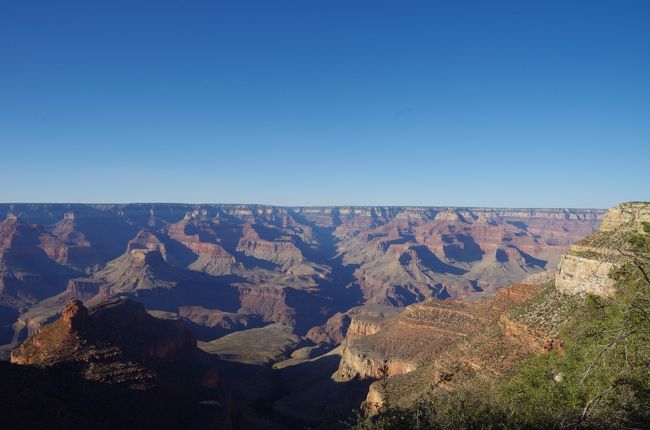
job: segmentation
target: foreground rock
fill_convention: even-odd
[[[604,217],[602,226],[597,232],[576,243],[562,259],[559,265],[556,278],[556,285],[558,290],[566,294],[583,294],[588,293],[606,296],[611,296],[614,292],[614,281],[608,276],[611,270],[625,260],[625,256],[628,246],[627,238],[632,234],[642,231],[644,222],[650,222],[650,203],[635,202],[637,203],[625,203],[609,210]]]
[[[146,313],[143,306],[127,299],[118,298],[87,310],[80,301],[72,300],[67,303],[59,319],[48,325],[24,342],[11,356],[12,366],[3,367],[9,378],[29,378],[30,372],[42,379],[36,381],[47,392],[57,392],[59,388],[50,384],[65,378],[72,398],[84,396],[80,405],[92,404],[88,411],[99,414],[94,416],[80,406],[66,409],[63,415],[52,417],[51,428],[56,426],[76,428],[77,422],[89,424],[89,428],[129,428],[132,424],[144,428],[232,428],[240,420],[230,407],[224,407],[224,401],[215,364],[197,348],[195,339],[181,321],[159,320]],[[12,413],[19,416],[33,414],[32,423],[42,419],[33,409],[34,403],[25,403]],[[115,409],[125,399],[130,399],[134,404],[126,410]],[[36,371],[24,370],[33,366],[42,370]],[[108,414],[109,405],[113,412]]]

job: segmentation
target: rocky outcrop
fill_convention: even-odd
[[[555,280],[557,289],[563,293],[568,294],[583,294],[587,293],[604,296],[610,296],[615,292],[613,279],[609,277],[610,271],[615,267],[614,263],[591,258],[585,258],[569,254],[564,256],[560,263]]]
[[[167,259],[166,252],[166,248],[164,244],[159,240],[157,236],[150,232],[145,230],[140,230],[136,236],[127,244],[127,248],[126,252],[129,253],[136,250],[140,250],[155,251],[159,253],[165,261]]]
[[[317,344],[331,345],[337,345],[341,343],[345,340],[349,342],[357,338],[371,335],[380,331],[384,320],[392,317],[398,314],[400,310],[390,306],[374,305],[366,305],[353,308],[344,313],[337,313],[327,320],[325,324],[314,327],[307,333],[306,337]]]
[[[104,281],[100,279],[86,278],[74,278],[69,281],[67,287],[66,292],[69,297],[83,301],[88,300],[102,293],[106,297],[109,291],[104,287]]]
[[[650,203],[635,202],[622,204],[609,210],[604,217],[602,225],[598,231],[573,245],[569,251],[562,259],[558,267],[555,283],[558,290],[564,294],[579,295],[588,293],[604,296],[610,296],[615,293],[614,281],[609,275],[614,268],[626,261],[625,252],[628,247],[628,238],[631,234],[643,231],[644,223],[650,222]]]
[[[0,395],[3,405],[14,405],[11,412],[4,411],[0,423],[8,417],[20,417],[25,426],[17,426],[15,421],[11,428],[133,428],[175,429],[180,428],[232,428],[233,421],[241,425],[242,421],[222,387],[215,360],[197,348],[197,342],[181,321],[157,319],[146,313],[143,306],[127,299],[114,299],[96,307],[86,308],[80,301],[72,299],[64,306],[59,319],[41,329],[12,353],[11,363],[0,368],[3,385]],[[18,395],[20,401],[10,401],[7,390],[11,390],[11,395]],[[52,413],[45,421],[37,418],[42,413]]]
[[[324,325],[314,327],[309,330],[305,337],[317,344],[322,344],[331,345],[340,344],[345,338],[351,324],[351,318],[349,315],[342,313],[337,313],[329,318]]]
[[[69,333],[76,332],[82,329],[84,325],[88,323],[88,311],[79,300],[71,299],[66,305],[62,311],[61,316],[61,320]]]
[[[87,310],[80,301],[72,299],[65,306],[59,319],[38,331],[11,354],[11,363],[47,367],[67,364],[78,368],[80,373],[87,379],[99,382],[114,384],[124,384],[139,389],[146,389],[159,384],[156,370],[145,364],[146,358],[173,361],[189,360],[196,349],[196,341],[187,328],[179,321],[157,320],[146,313],[143,306],[127,299],[116,299]]]
[[[372,335],[377,333],[381,330],[381,326],[380,322],[375,319],[368,319],[360,317],[356,317],[358,318],[353,318],[351,322],[347,331],[346,337],[349,341],[358,338]]]
[[[182,278],[182,274],[174,268],[167,265],[159,251],[137,248],[133,248],[115,260],[108,263],[107,267],[96,273],[92,278],[103,283],[112,294],[133,292],[139,290],[162,288],[174,288]]]
[[[191,292],[197,295],[196,300],[201,296],[201,292],[208,291],[208,295],[212,295],[212,300],[206,300],[206,305],[210,305],[213,300],[222,292],[226,293],[230,289],[234,297],[235,291],[229,288],[219,289],[215,287],[216,281],[206,274],[180,268],[172,265],[165,260],[166,248],[154,235],[148,232],[142,231],[129,242],[125,253],[108,263],[105,268],[97,272],[89,278],[77,278],[70,281],[68,285],[68,294],[72,297],[87,298],[94,291],[99,297],[93,301],[98,302],[107,297],[119,294],[130,294],[135,296],[146,295],[157,295],[161,302],[166,297],[177,296],[176,307],[184,304],[181,299],[187,293]]]
[[[377,356],[369,356],[349,347],[343,349],[340,366],[335,376],[336,379],[342,381],[348,381],[356,377],[363,379],[378,379],[384,376],[391,376],[404,374],[415,370],[417,365],[405,359],[389,358],[384,358]]]
[[[297,248],[293,242],[286,237],[282,238],[277,238],[273,241],[262,239],[254,227],[250,224],[246,224],[243,229],[243,235],[237,246],[237,251],[253,257],[283,266],[289,266],[299,264],[304,260],[301,251]]]
[[[216,331],[210,330],[214,339],[216,333],[223,334],[229,332],[246,329],[252,324],[251,320],[252,318],[248,315],[221,311],[219,310],[206,308],[201,306],[181,306],[179,309],[179,315],[183,318],[194,323],[201,327],[222,329]]]
[[[225,275],[237,272],[240,267],[233,255],[217,242],[218,237],[211,223],[205,220],[208,212],[202,212],[200,216],[197,210],[186,214],[182,220],[168,226],[167,231],[170,238],[181,244],[195,255],[191,257],[194,261],[187,262],[190,268],[213,275]]]
[[[238,289],[241,306],[238,312],[258,316],[264,321],[281,323],[291,325],[295,324],[295,310],[287,304],[287,295],[285,289],[268,286],[240,286]]]
[[[650,202],[631,202],[629,203],[625,203],[608,210],[603,219],[600,229],[602,231],[614,231],[626,226],[628,226],[637,231],[642,231],[643,223],[646,222],[650,222]]]
[[[103,255],[95,244],[90,241],[79,227],[75,213],[71,211],[65,213],[62,219],[54,225],[51,231],[52,235],[41,242],[41,247],[50,258],[61,264],[69,266],[88,273],[95,270],[107,261],[107,257]]]

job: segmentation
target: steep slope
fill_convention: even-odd
[[[138,297],[154,309],[167,310],[177,310],[180,306],[201,304],[207,306],[218,303],[224,311],[236,309],[237,304],[236,291],[232,288],[215,278],[206,274],[176,267],[166,262],[167,252],[166,247],[153,233],[142,230],[128,243],[125,253],[108,263],[105,268],[94,274],[90,280],[82,279],[74,279],[69,286],[69,292],[81,291],[93,284],[97,287],[98,300],[114,295],[127,294]]]
[[[364,336],[378,332],[378,321],[385,319],[398,314],[401,310],[392,306],[374,305],[366,305],[353,308],[344,313],[337,313],[327,320],[325,324],[314,327],[307,333],[306,337],[317,344],[324,345],[339,345],[346,337],[349,339],[356,336]]]
[[[105,302],[89,311],[79,300],[70,300],[63,309],[60,318],[35,334],[27,340],[16,350],[12,352],[11,362],[24,365],[55,366],[64,363],[74,362],[80,365],[86,378],[102,382],[121,383],[137,388],[146,388],[157,383],[154,371],[136,363],[135,359],[158,358],[172,361],[188,359],[196,348],[196,340],[180,321],[159,320],[147,314],[143,306],[124,298],[119,298]]]

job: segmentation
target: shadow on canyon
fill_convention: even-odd
[[[351,417],[352,412],[365,400],[371,380],[360,380],[356,379],[346,382],[336,382],[331,377],[338,368],[340,356],[334,354],[323,356],[292,366],[279,369],[263,366],[222,361],[218,365],[225,386],[231,387],[236,402],[242,405],[253,417],[257,416],[270,421],[282,428],[310,428],[316,426],[320,428],[346,428],[341,424]]]

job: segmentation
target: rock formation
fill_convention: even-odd
[[[500,318],[505,310],[531,297],[540,289],[535,286],[518,285],[502,289],[491,299],[478,302],[467,302],[455,300],[447,300],[443,301],[434,299],[406,307],[401,313],[382,318],[362,316],[354,318],[343,345],[343,353],[336,379],[347,380],[355,377],[379,379],[383,366],[389,376],[399,375],[409,373],[439,357],[445,352],[484,332],[486,326],[498,324]]]
[[[143,306],[124,298],[117,298],[105,302],[88,310],[80,301],[73,299],[66,304],[59,319],[37,332],[12,353],[10,362],[23,365],[53,366],[65,363],[74,363],[81,366],[83,373],[87,379],[112,383],[122,383],[136,387],[146,387],[153,383],[156,378],[155,371],[135,362],[143,362],[150,358],[172,361],[187,360],[197,351],[194,337],[181,321],[167,320],[159,320],[147,314]]]
[[[556,285],[558,290],[566,294],[583,294],[588,293],[607,296],[614,294],[614,281],[608,276],[612,269],[620,264],[625,258],[623,254],[627,249],[627,239],[631,233],[642,231],[644,222],[650,222],[650,203],[625,203],[611,209],[604,216],[602,225],[598,231],[573,245],[560,262],[556,277]]]
[[[13,385],[15,378],[32,378],[28,383],[37,389],[56,394],[50,402],[62,395],[71,402],[50,416],[49,428],[128,428],[134,424],[139,428],[233,428],[233,420],[242,421],[231,409],[223,407],[225,396],[221,389],[216,364],[210,357],[199,350],[195,338],[180,320],[162,320],[149,316],[142,305],[123,298],[117,298],[88,309],[78,300],[70,300],[65,306],[59,319],[43,328],[23,343],[11,356],[12,366],[2,366],[3,381]],[[33,409],[39,405],[38,397],[35,392],[30,395],[37,403],[23,402],[1,417],[22,417],[26,428],[37,423],[39,413]],[[40,374],[30,375],[26,368],[38,368]],[[18,386],[14,393],[26,391]],[[62,387],[53,385],[65,381]],[[52,407],[44,406],[45,412]]]

